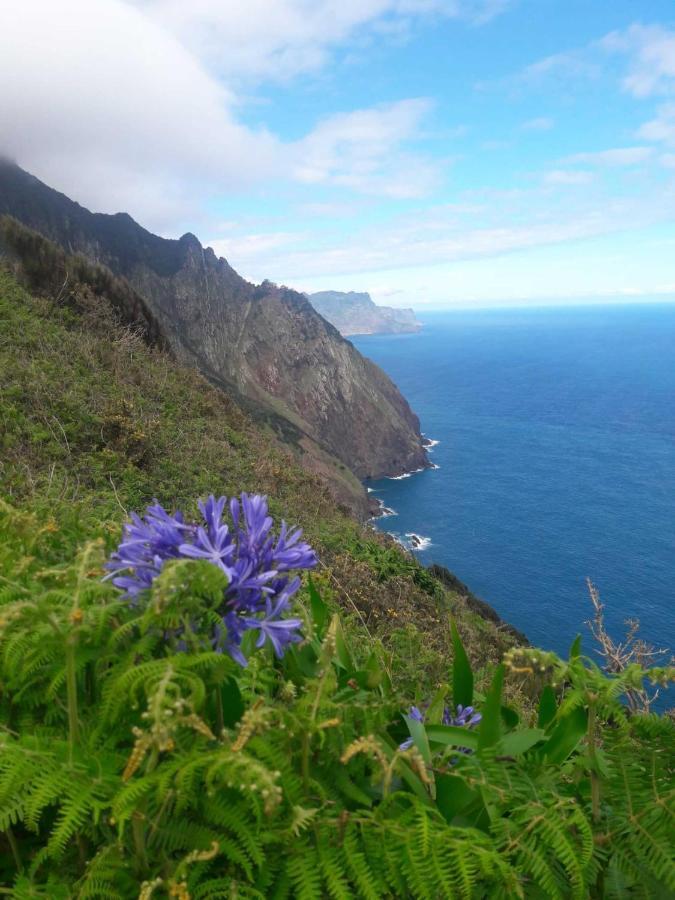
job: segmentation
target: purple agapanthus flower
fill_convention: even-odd
[[[316,554],[308,544],[301,540],[301,529],[289,529],[284,521],[275,537],[266,496],[243,494],[239,498],[211,497],[198,505],[203,522],[187,524],[179,511],[171,515],[156,501],[148,507],[144,518],[132,513],[131,521],[125,524],[121,543],[106,565],[113,583],[123,591],[133,605],[138,605],[168,560],[180,558],[203,559],[219,567],[229,581],[219,610],[220,622],[208,641],[219,652],[226,651],[243,666],[247,662],[241,648],[242,637],[248,630],[258,630],[257,647],[269,642],[278,658],[282,656],[287,646],[300,640],[301,619],[283,617],[300,585],[300,578],[289,576],[290,572],[314,567],[317,562]],[[222,517],[227,508],[232,523],[225,523]]]
[[[459,703],[456,708],[456,712],[454,716],[448,706],[444,708],[442,719],[442,724],[453,726],[472,728],[480,722],[482,718],[481,714],[475,711],[473,706],[464,707]],[[410,708],[410,717],[422,723],[425,721],[425,715],[416,705]],[[413,745],[414,741],[411,737],[398,746],[402,750],[408,749]]]

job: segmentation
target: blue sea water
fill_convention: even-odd
[[[398,515],[379,519],[375,525],[404,539],[412,533],[428,538],[429,545],[417,553],[422,563],[443,563],[535,644],[564,653],[592,613],[584,579],[588,575],[600,590],[610,631],[621,636],[626,618],[639,617],[644,638],[661,646],[675,647],[675,305],[626,306],[458,311],[421,315],[424,327],[420,335],[360,336],[352,342],[391,376],[419,415],[425,436],[439,441],[429,457],[440,467],[397,480],[384,479],[370,484],[381,501]],[[590,634],[584,644],[591,653]]]

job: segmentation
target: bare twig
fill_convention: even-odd
[[[622,673],[630,664],[637,664],[644,668],[653,665],[654,659],[666,655],[669,651],[656,648],[638,637],[638,633],[640,625],[637,619],[626,619],[627,631],[623,642],[616,642],[607,631],[604,618],[604,605],[601,601],[598,589],[589,578],[585,578],[594,612],[593,619],[587,623],[593,636],[599,644],[599,649],[595,651],[603,658],[605,671],[613,673]],[[659,695],[658,689],[651,693],[644,689],[628,690],[626,694],[629,707],[633,712],[647,713]]]
[[[59,291],[59,292],[54,301],[56,305],[59,305],[62,297],[67,286],[69,279],[69,274],[66,270],[66,276],[63,284]]]

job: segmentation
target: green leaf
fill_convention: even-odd
[[[502,705],[500,711],[502,720],[507,729],[511,730],[516,728],[520,721],[520,716],[515,710],[510,707]]]
[[[544,749],[544,755],[548,763],[557,764],[562,762],[570,755],[586,732],[587,728],[587,710],[583,707],[577,707],[556,725]]]
[[[245,707],[239,688],[237,681],[231,677],[220,687],[223,712],[223,724],[229,729],[238,723],[244,713]]]
[[[376,653],[372,651],[365,665],[365,670],[367,677],[366,687],[369,689],[373,689],[380,686],[383,680],[384,674],[380,661]]]
[[[427,765],[431,765],[431,752],[424,724],[411,716],[403,714],[403,717],[407,725],[414,744],[418,749]]]
[[[457,775],[436,775],[436,805],[448,824],[452,824],[454,818],[481,796],[470,788],[462,778]]]
[[[323,636],[330,614],[328,607],[321,597],[310,575],[308,579],[308,588],[312,617],[318,636]]]
[[[602,778],[609,778],[611,774],[611,771],[607,754],[600,748],[596,748],[595,755],[595,769]]]
[[[570,661],[579,657],[581,650],[581,634],[578,634],[570,647],[569,656]]]
[[[334,614],[330,626],[335,628],[335,647],[336,659],[339,665],[346,669],[352,669],[354,666],[353,661],[345,640],[340,620],[338,615]]]
[[[454,655],[452,670],[453,700],[455,707],[460,704],[464,707],[472,705],[473,697],[473,687],[474,681],[472,669],[454,620],[451,623],[451,631]]]
[[[481,750],[494,745],[498,742],[501,736],[501,698],[504,676],[504,665],[500,664],[496,669],[482,711],[482,720],[478,729],[478,749]]]
[[[318,668],[318,649],[308,642],[300,647],[294,646],[290,647],[284,656],[284,662],[298,680],[302,680],[303,676],[307,678],[312,678],[316,676]]]
[[[539,729],[524,729],[505,735],[502,739],[500,744],[501,752],[507,756],[517,756],[526,752],[541,741],[546,739],[545,731]]]
[[[397,771],[401,778],[416,795],[423,801],[428,802],[429,798],[429,793],[423,782],[415,772],[406,764],[399,767]],[[383,745],[384,752],[390,761],[397,748],[392,746],[385,741]]]
[[[447,685],[441,685],[435,693],[426,711],[425,718],[425,722],[430,724],[437,725],[442,722],[445,706],[445,702],[448,688]]]
[[[353,693],[344,695],[354,697],[354,685],[363,691],[370,691],[377,687],[381,679],[377,678],[375,673],[366,669],[360,670],[340,670],[339,675],[339,684],[341,688],[350,688]]]
[[[441,744],[459,747],[467,747],[470,749],[476,749],[478,745],[478,733],[467,728],[458,726],[434,725],[427,725],[426,732],[429,741],[433,743]]]
[[[540,699],[538,711],[538,728],[546,728],[555,716],[557,709],[557,704],[555,692],[551,685],[546,685],[543,689]]]

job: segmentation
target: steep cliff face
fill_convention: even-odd
[[[421,329],[421,325],[417,320],[413,309],[396,308],[376,305],[367,292],[352,292],[322,291],[307,296],[315,309],[338,329],[342,335],[373,334],[414,333]]]
[[[177,240],[165,240],[146,231],[127,215],[95,215],[12,164],[0,161],[0,214],[9,214],[57,243],[69,253],[79,252],[109,268],[113,273],[124,278],[146,302],[176,356],[199,367],[213,381],[231,389],[253,413],[268,420],[281,435],[310,456],[310,466],[337,482],[358,478],[397,474],[427,464],[417,418],[390,378],[363,356],[315,311],[303,295],[267,282],[255,287],[240,277],[224,259],[219,259],[190,233]]]

